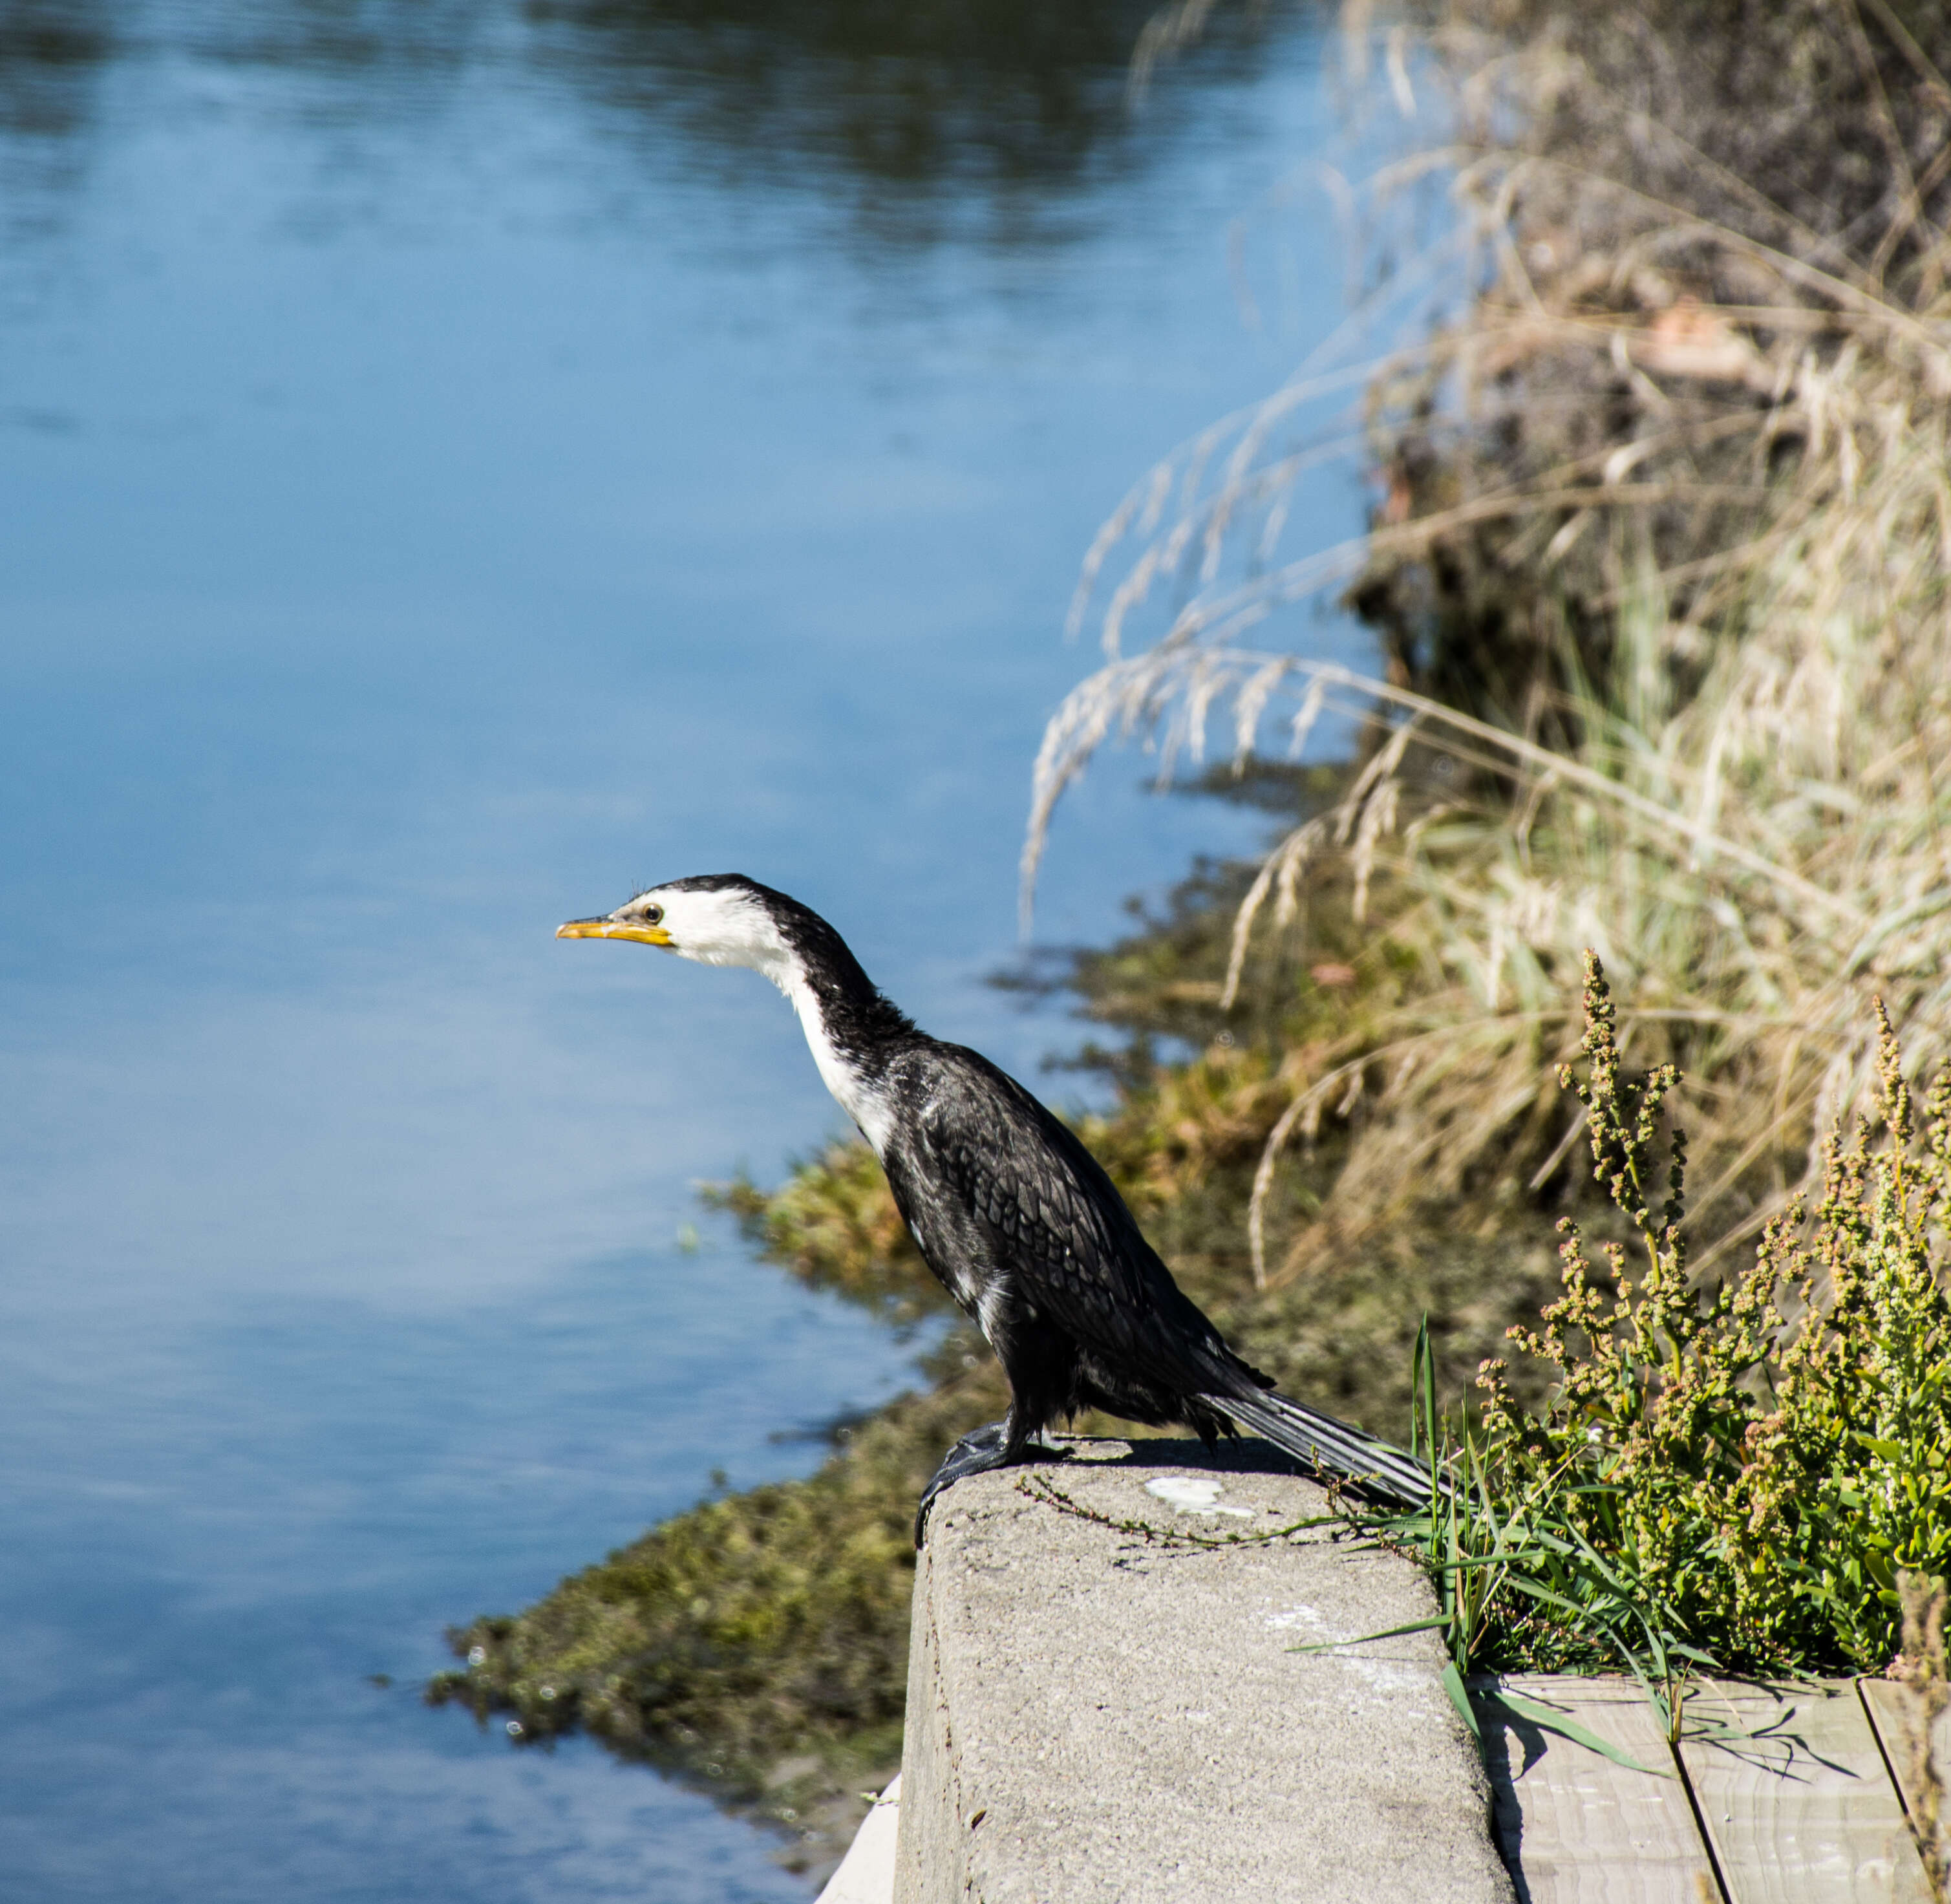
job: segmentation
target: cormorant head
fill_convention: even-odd
[[[710,875],[682,879],[645,890],[609,915],[567,922],[558,928],[556,937],[613,938],[648,944],[698,962],[752,967],[778,982],[798,961],[795,950],[782,928],[787,922],[785,912],[804,913],[794,902],[740,875]]]

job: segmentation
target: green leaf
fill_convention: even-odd
[[[1438,1465],[1440,1453],[1433,1355],[1429,1336],[1428,1312],[1421,1318],[1414,1352],[1413,1372],[1418,1404],[1414,1412],[1420,1419],[1413,1424],[1412,1453],[1419,1454],[1434,1473]]]
[[[1453,1660],[1446,1662],[1441,1674],[1442,1684],[1481,1748],[1482,1740],[1481,1726],[1462,1677]]]
[[[1360,1645],[1403,1635],[1442,1628],[1448,1624],[1447,1619],[1440,1616],[1342,1640],[1317,1642],[1291,1647],[1286,1650],[1294,1653],[1311,1653],[1332,1650],[1340,1647]]]
[[[1502,1706],[1512,1715],[1585,1747],[1625,1768],[1656,1777],[1672,1778],[1677,1775],[1672,1768],[1644,1765],[1564,1713],[1499,1687],[1481,1690],[1476,1696],[1484,1703]]]

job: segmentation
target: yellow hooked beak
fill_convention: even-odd
[[[620,922],[605,916],[568,922],[558,927],[555,936],[558,938],[603,938],[635,941],[667,948],[673,944],[670,935],[662,926]]]

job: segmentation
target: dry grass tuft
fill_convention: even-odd
[[[1281,560],[1285,499],[1315,448],[1286,432],[1333,378],[1302,380],[1162,465],[1100,535],[1079,599],[1097,613],[1107,660],[1052,720],[1037,764],[1025,889],[1063,789],[1107,741],[1143,735],[1169,773],[1224,734],[1236,761],[1284,743],[1295,755],[1326,717],[1366,728],[1359,773],[1271,851],[1238,916],[1230,1000],[1260,940],[1305,934],[1305,893],[1333,868],[1399,975],[1384,1009],[1350,1013],[1346,1038],[1286,1054],[1252,1214],[1256,1276],[1270,1275],[1265,1213],[1282,1149],[1335,1119],[1357,1131],[1332,1203],[1344,1234],[1398,1211],[1405,1189],[1452,1195],[1487,1169],[1536,1191],[1563,1167],[1575,1135],[1541,1088],[1578,1038],[1566,1004],[1587,944],[1614,974],[1630,1060],[1686,1071],[1698,1167],[1697,1233],[1721,1244],[1756,1232],[1820,1166],[1807,1136],[1863,1109],[1875,1083],[1874,993],[1903,1028],[1907,1061],[1932,1072],[1951,1054],[1951,286],[1950,14],[1868,0],[1709,10],[1668,3],[1572,13],[1472,0],[1425,22],[1408,92],[1428,144],[1376,181],[1378,202],[1446,183],[1456,229],[1425,262],[1453,311],[1414,345],[1366,370],[1366,449],[1388,492],[1359,543]],[[1250,630],[1303,597],[1348,585],[1386,652],[1374,678],[1246,641]],[[1320,1251],[1319,1228],[1284,1240],[1290,1270]],[[1127,653],[1154,597],[1178,601]]]

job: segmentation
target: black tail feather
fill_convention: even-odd
[[[1277,1393],[1271,1391],[1247,1397],[1210,1396],[1204,1398],[1241,1428],[1266,1438],[1311,1470],[1317,1466],[1344,1478],[1360,1492],[1388,1503],[1416,1508],[1431,1500],[1431,1477],[1428,1469],[1413,1456],[1357,1428]]]

